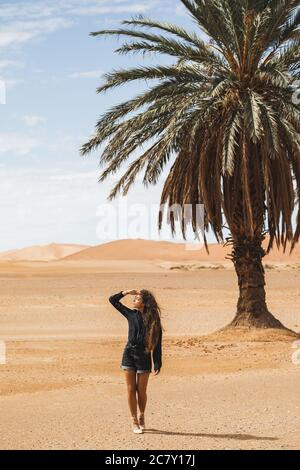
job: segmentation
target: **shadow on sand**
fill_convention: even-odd
[[[166,431],[153,428],[144,429],[144,433],[155,434],[172,435],[183,436],[200,437],[204,437],[224,439],[250,440],[260,440],[275,441],[279,439],[276,437],[258,436],[247,434],[220,434],[198,433],[178,432]]]

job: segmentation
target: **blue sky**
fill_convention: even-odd
[[[193,28],[193,24],[181,7],[179,0],[57,0],[0,2],[1,23],[0,34],[0,79],[6,83],[7,90],[6,105],[0,105],[1,126],[0,133],[0,212],[2,227],[0,238],[0,251],[53,242],[95,244],[107,241],[101,231],[106,222],[111,230],[110,239],[127,238],[126,234],[116,230],[116,213],[119,218],[119,226],[128,227],[130,218],[119,207],[120,201],[133,211],[139,209],[132,204],[140,203],[149,208],[136,221],[132,220],[128,238],[139,230],[137,225],[141,226],[141,238],[159,238],[156,228],[156,215],[149,207],[158,204],[163,178],[157,186],[145,189],[139,181],[126,197],[113,202],[112,218],[103,220],[101,216],[107,196],[115,181],[113,177],[100,185],[97,181],[100,172],[97,153],[85,159],[79,155],[79,148],[93,132],[97,118],[109,107],[141,91],[143,85],[139,83],[102,95],[96,95],[96,89],[103,81],[102,74],[116,68],[144,62],[142,57],[122,57],[112,53],[120,42],[112,38],[93,38],[88,35],[91,31],[118,26],[121,20],[140,13],[153,18],[170,21]],[[170,229],[166,224],[160,239],[171,239]],[[151,235],[146,228],[151,227]],[[177,241],[182,239],[178,233]]]

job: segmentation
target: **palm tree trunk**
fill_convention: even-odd
[[[262,259],[265,255],[265,251],[262,247],[262,241],[263,237],[257,237],[251,240],[244,238],[238,238],[233,241],[233,248],[231,257],[234,264],[238,279],[239,291],[239,297],[237,305],[237,311],[235,317],[229,326],[235,326],[263,328],[284,328],[280,321],[275,318],[268,310],[266,302],[265,285],[265,274],[262,262]]]

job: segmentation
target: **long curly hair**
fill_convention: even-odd
[[[161,319],[161,310],[152,292],[146,289],[141,289],[142,300],[144,304],[143,318],[145,329],[145,350],[150,353],[155,347],[158,341],[160,333],[160,330],[163,330]]]

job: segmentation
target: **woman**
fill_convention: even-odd
[[[144,415],[147,399],[146,393],[149,376],[152,371],[151,358],[151,351],[154,367],[154,376],[158,375],[162,366],[162,328],[160,316],[160,309],[152,293],[145,289],[138,291],[133,289],[122,291],[109,297],[110,303],[127,318],[129,327],[128,334],[128,340],[124,349],[120,367],[124,370],[126,380],[128,396],[128,402],[132,418],[132,429],[134,433],[142,433],[145,428],[145,419]],[[127,295],[134,295],[133,303],[134,309],[130,309],[120,302],[120,299]],[[137,405],[139,409],[139,417],[137,417]]]

